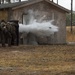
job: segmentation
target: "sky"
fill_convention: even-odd
[[[58,3],[60,5],[70,10],[71,8],[71,0],[58,0]],[[75,0],[73,0],[73,9],[75,12]],[[57,1],[57,0],[54,0],[55,4]]]
[[[58,2],[58,4],[70,10],[71,8],[71,0],[58,0]],[[73,0],[73,9],[75,12],[75,0]],[[56,3],[57,1],[57,0],[52,0]],[[19,1],[17,0],[10,0],[13,1]],[[26,0],[21,0],[24,1],[28,1]]]
[[[70,10],[71,10],[71,0],[58,0],[58,2],[58,4]],[[75,12],[75,0],[73,0],[73,9]],[[57,0],[52,0],[56,3],[57,1]],[[24,1],[26,0],[22,0]]]

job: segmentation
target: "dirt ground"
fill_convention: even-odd
[[[38,46],[21,46],[17,47],[15,46],[11,47],[7,47],[3,48],[0,46],[0,75],[75,75],[75,46],[73,45],[42,45]]]
[[[66,29],[66,34],[67,32],[66,37],[66,41],[69,42],[75,42],[75,26],[72,26],[72,33],[71,30],[71,26],[67,26]]]

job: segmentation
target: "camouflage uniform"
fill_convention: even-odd
[[[7,32],[6,25],[5,21],[2,21],[0,25],[0,27],[1,33],[0,31],[1,35],[1,40],[2,46],[6,46],[5,45],[6,33]]]
[[[6,41],[8,44],[8,46],[15,45],[18,45],[18,43],[17,41],[19,40],[19,37],[18,40],[17,39],[18,36],[19,36],[19,31],[17,30],[18,26],[17,28],[18,25],[16,23],[12,22],[7,22],[7,23],[3,21],[2,21],[0,26],[1,32],[1,38],[2,46],[5,46]],[[17,37],[17,33],[18,35]],[[17,43],[17,44],[16,44],[16,43]]]
[[[8,26],[7,28],[8,28],[9,31],[10,32],[12,37],[11,37],[11,43],[12,45],[15,45],[15,42],[17,42],[15,41],[16,40],[16,28],[15,28],[15,24],[13,22],[9,22],[7,26]],[[10,25],[10,26],[9,26]]]
[[[1,42],[1,22],[0,24],[0,44]]]
[[[11,46],[12,35],[14,32],[14,27],[11,27],[13,26],[9,23],[5,23],[7,22],[2,21],[0,26],[1,30],[1,39],[2,45],[4,48],[6,41],[8,44],[8,46]]]
[[[15,38],[15,45],[17,45],[18,47],[19,43],[19,27],[18,20],[11,20],[9,21],[15,30],[14,31],[13,35]],[[12,44],[13,46],[14,39],[12,36]]]
[[[8,46],[11,46],[12,35],[13,29],[10,23],[7,23],[7,27],[6,25],[7,29],[7,31],[6,35]]]

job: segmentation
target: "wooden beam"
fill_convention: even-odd
[[[2,0],[1,3],[4,4],[4,0]]]
[[[72,25],[73,19],[73,0],[71,0],[71,34],[73,31]]]
[[[7,0],[8,3],[11,3],[11,0]]]
[[[0,4],[1,4],[1,0],[0,0]]]
[[[58,4],[58,0],[57,0],[57,4]]]
[[[18,1],[21,2],[21,0]]]

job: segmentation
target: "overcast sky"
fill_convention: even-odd
[[[58,2],[58,4],[68,9],[71,9],[71,0],[58,0]],[[73,9],[75,12],[75,0],[73,0]],[[56,3],[57,1],[57,0],[52,0]],[[21,0],[24,1],[28,1],[26,0]],[[19,0],[14,0],[17,1]]]
[[[71,9],[71,0],[58,0],[58,5],[59,3],[62,7],[63,6],[68,9]],[[75,0],[73,0],[73,9],[75,12]],[[54,0],[54,2],[57,2],[57,0]]]

